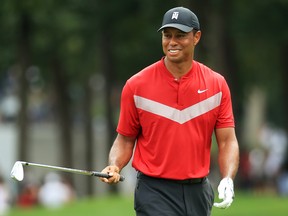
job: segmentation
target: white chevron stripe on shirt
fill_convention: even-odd
[[[186,108],[182,110],[177,109],[160,103],[140,96],[134,95],[134,99],[136,107],[138,108],[157,115],[167,118],[180,124],[182,124],[210,111],[211,110],[219,106],[221,101],[222,93],[223,92],[220,92],[198,103]]]

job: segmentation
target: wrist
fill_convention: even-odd
[[[121,169],[120,170],[119,166],[112,164],[109,165],[109,166],[111,170],[113,170],[115,172],[120,173]]]
[[[230,185],[232,185],[232,187],[234,187],[234,183],[232,178],[230,177],[225,177],[223,178],[222,178],[221,182],[225,182]]]

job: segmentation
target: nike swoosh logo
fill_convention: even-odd
[[[205,92],[209,89],[206,89],[202,90],[198,89],[198,94],[200,94]]]

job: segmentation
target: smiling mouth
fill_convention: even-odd
[[[174,53],[172,54],[177,53],[181,50],[177,49],[169,49],[168,52],[170,53]]]

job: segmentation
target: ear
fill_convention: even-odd
[[[199,29],[194,35],[194,46],[196,46],[200,40],[201,36],[201,32]]]

